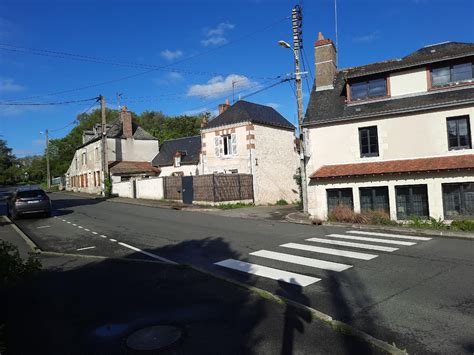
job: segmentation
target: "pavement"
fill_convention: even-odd
[[[97,258],[91,256],[55,254],[46,252],[37,255],[43,265],[43,271],[36,277],[17,284],[6,291],[5,307],[0,311],[0,323],[6,323],[7,354],[136,354],[126,346],[126,339],[137,330],[156,325],[171,325],[180,329],[182,336],[178,343],[159,352],[165,354],[346,354],[352,353],[377,354],[382,353],[354,337],[334,330],[327,324],[313,319],[309,311],[286,304],[280,304],[262,297],[256,293],[190,268],[147,260],[140,260],[143,255],[129,255],[129,259]],[[0,239],[13,243],[23,252],[31,251],[28,244],[9,222],[3,221],[0,227]]]
[[[22,219],[16,223],[41,249],[61,253],[130,259],[167,260],[190,265],[215,275],[250,285],[314,308],[369,334],[405,349],[410,353],[471,354],[474,350],[474,338],[473,305],[474,285],[470,280],[474,271],[474,245],[472,240],[451,239],[440,237],[420,237],[389,233],[379,235],[372,232],[329,226],[296,225],[269,219],[233,218],[206,213],[153,208],[143,206],[80,198],[54,192],[52,196],[56,219]]]

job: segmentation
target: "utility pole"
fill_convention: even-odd
[[[296,88],[297,104],[298,126],[300,141],[300,174],[301,178],[302,200],[304,214],[308,212],[307,180],[306,177],[306,160],[304,135],[302,126],[303,122],[303,112],[302,89],[302,84],[300,68],[300,49],[303,45],[302,40],[302,13],[300,5],[296,5],[292,10],[293,47],[295,62],[295,74]]]
[[[101,128],[102,139],[101,137],[102,164],[101,168],[102,172],[102,192],[105,197],[105,183],[108,176],[108,166],[107,147],[106,124],[105,100],[105,96],[99,95],[100,104],[101,108],[101,115],[102,119]]]
[[[46,153],[46,157],[47,173],[47,188],[50,189],[51,187],[51,177],[50,170],[49,151],[49,142],[48,129],[46,129],[45,132]]]

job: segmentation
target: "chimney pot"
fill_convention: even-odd
[[[223,113],[224,111],[230,107],[229,99],[226,99],[226,102],[223,104],[219,104],[218,108],[219,114],[219,115]]]
[[[126,111],[126,107],[124,107],[120,113],[121,119],[122,120],[123,136],[128,139],[133,137],[133,133],[132,120],[131,113],[130,111]]]
[[[320,40],[324,40],[325,39],[322,33],[323,32],[318,32],[318,42]]]

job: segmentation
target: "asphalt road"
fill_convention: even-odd
[[[48,219],[20,219],[16,224],[33,239],[41,249],[63,253],[117,257],[166,259],[199,267],[221,275],[245,282],[308,305],[359,328],[376,337],[406,349],[411,353],[470,354],[474,352],[474,241],[434,237],[429,240],[416,240],[390,236],[359,234],[339,228],[305,226],[274,221],[223,217],[196,212],[179,211],[74,197],[66,194],[54,193],[52,197],[56,217]],[[251,270],[267,277],[251,275],[247,272],[233,270],[215,263]],[[324,240],[358,244],[357,246],[327,244]],[[359,238],[379,238],[377,241]],[[308,246],[319,249],[309,250]]]

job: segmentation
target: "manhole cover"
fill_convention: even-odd
[[[128,338],[126,343],[128,347],[134,350],[143,351],[154,350],[158,350],[171,345],[178,341],[181,336],[181,331],[179,328],[171,326],[151,326],[137,331],[131,334]]]

